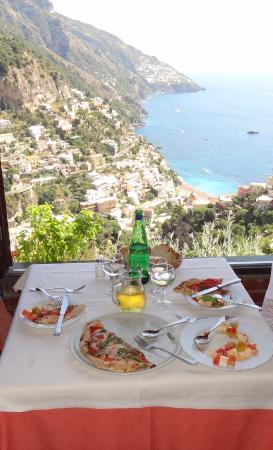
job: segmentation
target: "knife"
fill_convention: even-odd
[[[55,326],[53,331],[53,335],[57,336],[61,334],[62,330],[62,325],[64,317],[64,315],[68,307],[69,303],[69,298],[67,294],[64,294],[64,295],[60,310],[60,314],[57,322]]]
[[[231,285],[241,282],[241,279],[237,278],[228,281],[221,284],[216,285],[213,287],[203,290],[202,290],[191,295],[192,298],[194,298],[210,293]]]

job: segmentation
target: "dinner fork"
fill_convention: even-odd
[[[47,291],[52,290],[62,290],[68,293],[77,293],[85,287],[85,284],[77,288],[70,288],[60,287],[46,288]],[[36,287],[38,288],[30,288],[30,291],[40,291],[44,288]]]
[[[135,338],[134,336],[134,340],[142,349],[150,351],[151,350],[159,350],[165,352],[182,361],[190,365],[196,365],[198,362],[196,360],[188,358],[182,356],[172,352],[166,349],[153,345],[149,344],[143,339],[138,335]]]
[[[250,304],[252,303],[237,302],[239,301],[233,299],[232,297],[228,298],[221,296],[223,295],[217,294],[211,294],[211,297],[213,297],[217,299],[223,300],[232,305],[243,306],[252,308],[257,310],[261,312],[263,308],[262,307],[262,306],[257,305],[254,303]]]
[[[61,306],[63,299],[63,297],[61,296],[52,295],[48,293],[45,289],[41,288],[39,288],[39,291],[43,292],[56,306]]]

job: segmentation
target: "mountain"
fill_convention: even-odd
[[[158,92],[194,92],[200,90],[199,86],[189,78],[152,56],[145,55],[140,51],[126,44],[115,36],[92,26],[66,17],[53,11],[53,5],[47,0],[0,0],[0,30],[4,33],[13,34],[25,40],[32,50],[58,67],[75,86],[87,90],[93,95],[98,95],[108,98],[114,98],[121,104],[125,104],[138,111],[140,102],[148,95]]]
[[[52,102],[62,98],[64,100],[71,97],[71,90],[69,82],[59,68],[52,63],[36,54],[21,41],[15,38],[0,33],[0,109],[12,109],[23,105],[32,109],[42,102]]]

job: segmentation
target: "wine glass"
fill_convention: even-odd
[[[165,288],[174,280],[175,276],[175,270],[173,266],[167,263],[162,263],[160,264],[155,264],[152,266],[150,271],[151,281],[157,285],[160,289],[160,297],[153,302],[158,305],[156,306],[162,307],[169,306],[172,304],[171,300],[167,300],[165,294]]]
[[[149,266],[148,271],[151,278],[151,271],[153,266],[157,264],[167,264],[167,260],[165,257],[159,256],[155,256],[151,255],[149,258]],[[152,297],[157,296],[157,298],[160,294],[160,287],[158,286],[153,286],[148,292]]]
[[[115,282],[120,272],[124,267],[124,262],[123,257],[121,254],[117,254],[110,259],[103,262],[103,269],[106,274],[110,277],[111,283],[111,287],[110,289],[106,289],[105,293],[108,295],[113,295]]]

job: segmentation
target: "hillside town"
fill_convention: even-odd
[[[230,207],[236,194],[241,197],[251,194],[256,195],[256,203],[258,209],[273,208],[273,176],[267,178],[265,183],[251,183],[247,186],[239,186],[237,193],[217,197],[213,197],[188,185],[170,169],[161,153],[141,136],[137,136],[132,126],[128,125],[114,109],[101,98],[87,98],[83,92],[73,88],[71,98],[61,106],[57,113],[55,106],[49,103],[41,103],[39,109],[42,116],[49,118],[56,133],[52,135],[46,127],[38,123],[28,126],[24,138],[16,136],[11,118],[7,118],[3,113],[0,117],[0,142],[1,160],[4,177],[9,180],[6,189],[7,200],[13,197],[20,198],[23,194],[27,194],[27,205],[38,203],[34,191],[41,186],[52,186],[61,176],[65,180],[74,175],[79,179],[87,177],[92,187],[85,190],[83,197],[79,203],[79,210],[85,209],[95,211],[115,219],[122,230],[131,230],[133,211],[140,204],[149,220],[150,229],[156,231],[157,227],[170,218],[166,207],[168,203],[172,205],[181,204],[187,209],[212,203],[217,203],[224,207]],[[78,138],[75,134],[75,120],[83,121],[83,113],[88,115],[93,110],[102,115],[116,130],[118,138],[113,139],[109,136],[102,136],[100,143],[106,151],[98,152],[90,143],[90,149],[84,153],[79,147],[71,145],[66,138]],[[25,211],[19,200],[15,212],[8,215],[12,249],[16,247],[16,237],[20,231],[28,229],[29,224],[17,218]],[[68,196],[61,196],[53,199],[52,205],[59,213],[68,209]]]
[[[41,103],[39,109],[43,116],[48,117],[56,130],[56,135],[52,137],[46,127],[38,123],[28,126],[23,139],[15,134],[12,120],[0,115],[0,149],[3,174],[9,181],[6,191],[7,199],[26,194],[30,204],[35,202],[35,188],[42,186],[51,186],[61,175],[65,179],[74,175],[80,178],[86,175],[92,184],[92,189],[87,189],[79,206],[82,209],[92,210],[115,218],[122,230],[131,229],[133,212],[136,206],[141,205],[150,221],[151,228],[156,228],[157,224],[165,221],[168,217],[167,212],[155,214],[159,207],[167,203],[191,205],[203,205],[216,199],[204,193],[196,191],[173,173],[159,151],[142,137],[136,135],[132,126],[124,123],[119,114],[100,98],[87,99],[81,91],[73,89],[71,98],[61,106],[61,114],[56,113],[52,104]],[[67,137],[75,137],[74,122],[83,112],[87,114],[91,111],[99,112],[113,125],[119,136],[117,140],[102,136],[101,143],[106,150],[106,155],[91,148],[85,155],[79,148],[68,143]],[[27,228],[29,224],[16,220],[24,211],[19,201],[19,206],[9,218],[10,233],[13,247],[18,233]],[[65,196],[53,199],[52,206],[61,212],[68,200]]]
[[[219,196],[219,204],[227,207],[232,205],[234,197],[237,196],[242,199],[247,196],[251,195],[255,196],[255,201],[257,209],[263,210],[266,209],[273,209],[273,176],[269,176],[266,178],[266,182],[252,182],[247,185],[238,185],[237,192],[232,194]]]

